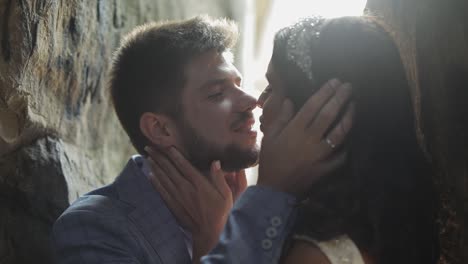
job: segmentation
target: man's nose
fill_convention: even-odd
[[[239,103],[239,108],[240,112],[244,112],[251,111],[256,108],[257,104],[257,102],[256,98],[249,94],[243,91],[242,92],[241,96],[240,94]]]

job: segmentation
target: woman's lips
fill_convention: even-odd
[[[263,116],[264,115],[260,116],[259,120],[260,124],[260,132],[261,130],[263,134],[264,132],[264,127],[263,123],[264,119]]]

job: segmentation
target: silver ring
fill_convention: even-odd
[[[333,145],[333,142],[328,138],[326,138],[325,141],[333,150],[336,146],[334,143]]]

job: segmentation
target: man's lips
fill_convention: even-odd
[[[248,118],[248,119],[238,124],[237,124],[233,127],[233,131],[238,132],[248,132],[252,131],[252,128],[255,122],[255,119],[253,118]]]

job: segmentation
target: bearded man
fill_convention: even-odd
[[[127,35],[116,52],[111,69],[109,86],[116,113],[122,125],[139,154],[132,157],[113,183],[95,190],[81,197],[70,206],[54,224],[53,239],[59,263],[187,263],[196,262],[217,243],[217,238],[222,231],[233,202],[246,187],[244,169],[256,164],[259,156],[256,131],[252,129],[254,122],[252,111],[257,107],[257,100],[242,89],[242,76],[233,64],[232,50],[238,35],[236,24],[224,19],[211,19],[207,17],[198,17],[184,21],[151,23],[138,27]],[[176,212],[171,212],[161,195],[153,188],[151,179],[154,175],[150,161],[144,157],[148,154],[146,146],[161,154],[174,149],[187,160],[192,168],[214,181],[227,181],[232,195],[228,204],[206,218],[214,218],[206,223],[209,231],[199,236],[185,227],[183,219],[178,219]],[[277,207],[268,209],[245,207],[246,213],[253,212],[259,217],[275,219],[274,224],[278,230],[286,228],[282,223],[288,218],[291,197],[287,195],[272,195],[268,200]],[[264,189],[257,193],[253,188],[255,195],[265,196],[273,191]],[[271,181],[276,184],[275,189],[287,188],[287,184]],[[176,174],[176,170],[185,171],[177,165],[172,172]],[[167,173],[171,174],[171,168],[166,165]],[[264,230],[259,230],[260,237],[264,235]],[[164,160],[159,164],[164,167]]]

